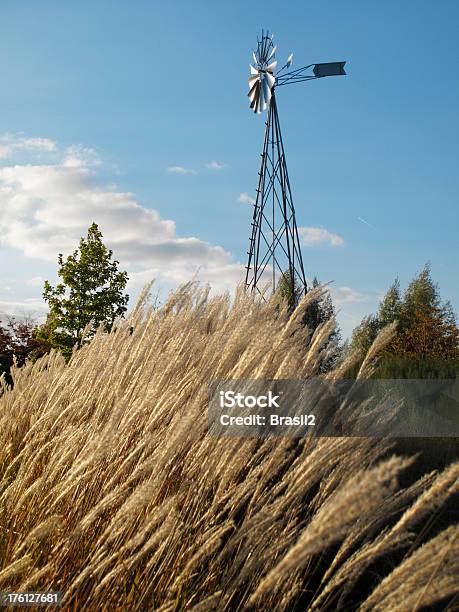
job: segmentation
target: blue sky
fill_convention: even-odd
[[[69,252],[91,221],[96,220],[121,262],[132,273],[131,294],[153,273],[164,291],[197,270],[218,289],[234,285],[245,261],[252,207],[240,200],[240,193],[254,194],[263,134],[263,118],[249,112],[247,93],[248,64],[261,27],[274,31],[280,61],[293,51],[295,65],[346,59],[348,76],[283,87],[278,94],[278,104],[299,226],[323,229],[342,238],[343,244],[334,246],[326,239],[302,247],[306,273],[332,282],[345,335],[364,314],[371,312],[396,275],[404,285],[429,260],[443,296],[459,308],[457,231],[458,226],[459,81],[455,75],[459,59],[459,3],[452,1],[320,2],[143,2],[117,3],[97,0],[77,2],[4,0],[0,8],[0,54],[2,58],[2,89],[0,109],[0,311],[39,310],[42,278],[54,279],[57,251]],[[214,161],[224,167],[207,167]]]

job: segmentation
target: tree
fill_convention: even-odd
[[[287,302],[289,313],[293,312],[300,300],[302,295],[301,289],[298,284],[294,275],[293,276],[293,280],[290,270],[285,270],[282,274],[277,284],[276,291],[283,301]]]
[[[102,241],[102,235],[97,224],[93,223],[88,230],[87,237],[80,239],[79,248],[64,260],[63,255],[59,253],[58,260],[59,269],[58,274],[62,281],[54,287],[47,281],[45,281],[43,296],[50,309],[47,321],[40,331],[40,337],[48,340],[53,347],[57,348],[68,358],[71,354],[74,345],[80,346],[84,329],[91,323],[87,338],[91,337],[101,324],[109,332],[117,318],[123,316],[126,311],[129,297],[124,291],[128,279],[127,272],[118,270],[119,261],[112,259],[113,252],[106,247]]]
[[[323,296],[311,302],[307,307],[304,313],[302,320],[303,325],[309,329],[312,336],[318,327],[325,323],[335,316],[335,310],[330,293],[327,291]],[[323,348],[326,350],[329,349],[329,355],[323,358],[319,368],[319,373],[324,373],[332,369],[342,353],[341,336],[340,330],[337,326],[330,335]],[[290,272],[286,270],[281,277],[276,290],[283,300],[287,302],[290,314],[298,304],[302,296],[301,289],[297,289],[297,283],[290,281]],[[319,287],[320,283],[316,277],[314,277],[311,288],[314,289]]]
[[[412,280],[405,293],[404,300],[400,315],[400,333],[394,346],[395,352],[408,356],[415,355],[422,359],[439,359],[444,360],[458,357],[459,343],[459,331],[457,327],[455,314],[449,302],[442,303],[439,292],[438,285],[432,281],[430,266],[426,265],[419,275]]]
[[[9,377],[9,373],[11,366],[13,362],[13,357],[12,340],[8,329],[3,326],[3,324],[0,324],[0,377],[5,374],[8,382],[10,382]]]
[[[350,344],[350,349],[358,352],[363,357],[368,351],[368,350],[377,336],[382,327],[377,315],[367,315],[354,330]]]
[[[400,290],[400,283],[398,278],[397,278],[387,292],[381,302],[379,308],[377,317],[381,327],[383,327],[392,322],[400,318],[402,307],[402,300]]]
[[[391,286],[379,304],[379,308],[377,314],[372,314],[365,317],[358,326],[354,329],[351,342],[351,347],[363,355],[366,354],[381,329],[390,323],[400,319],[402,307],[402,300],[400,290],[400,283],[398,277]]]

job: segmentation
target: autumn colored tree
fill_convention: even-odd
[[[399,314],[400,322],[400,332],[395,341],[393,349],[397,354],[410,356],[415,355],[422,359],[453,359],[458,356],[459,342],[459,333],[454,312],[449,302],[442,303],[437,285],[431,279],[430,267],[426,265],[419,275],[410,283],[405,293]]]
[[[38,337],[38,332],[39,328],[36,322],[30,317],[26,317],[18,320],[14,317],[6,317],[4,321],[0,322],[0,376],[4,374],[8,384],[11,384],[10,370],[14,362],[19,366],[23,366],[28,359],[34,361],[49,351],[51,347],[48,343]]]
[[[0,322],[0,377],[3,375],[8,375],[13,361],[13,354],[10,334],[6,328]]]
[[[126,311],[129,297],[124,291],[128,279],[127,272],[118,270],[119,261],[113,259],[113,252],[105,246],[102,240],[102,234],[95,222],[88,229],[87,237],[80,239],[79,248],[65,259],[61,253],[58,257],[58,275],[63,280],[54,287],[47,281],[45,281],[43,296],[50,309],[47,321],[40,331],[40,337],[49,341],[52,346],[60,350],[66,357],[70,356],[74,346],[81,344],[84,329],[89,326],[87,338],[90,338],[101,324],[108,332],[117,318],[123,316]]]

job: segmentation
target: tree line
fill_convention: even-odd
[[[381,330],[388,324],[396,322],[397,331],[393,339],[384,349],[375,376],[379,378],[455,378],[459,371],[459,332],[456,315],[450,302],[441,300],[439,288],[432,278],[430,265],[426,264],[422,271],[414,277],[402,295],[399,279],[397,277],[381,301],[377,313],[367,316],[353,332],[351,347],[364,355]]]
[[[392,322],[397,326],[394,337],[383,349],[373,375],[376,378],[456,378],[459,373],[459,331],[456,314],[450,302],[442,300],[439,287],[432,277],[430,264],[426,264],[422,270],[411,280],[403,294],[397,277],[380,302],[377,312],[366,316],[354,330],[350,341],[342,342],[339,326],[331,334],[328,343],[328,353],[319,367],[319,373],[324,373],[332,369],[351,352],[357,355],[356,363],[345,376],[352,378],[356,375],[369,349],[381,331]],[[336,316],[336,311],[329,292],[308,305],[302,323],[309,328],[311,334],[327,321]],[[281,278],[277,290],[280,296],[292,312],[301,298],[287,272]],[[321,285],[315,277],[312,284],[313,289]]]
[[[45,322],[39,325],[29,318],[19,320],[11,316],[0,322],[0,373],[11,384],[10,370],[14,362],[21,366],[28,360],[35,360],[53,348],[59,350],[67,360],[76,348],[91,338],[100,326],[109,332],[117,319],[125,315],[129,298],[125,291],[128,278],[127,271],[119,271],[119,262],[113,258],[113,253],[103,242],[103,236],[97,224],[93,223],[75,251],[64,259],[63,254],[58,254],[58,274],[60,281],[54,286],[45,280],[42,296],[50,308]],[[380,378],[455,378],[459,371],[459,332],[456,315],[450,302],[441,300],[439,286],[433,281],[430,266],[426,265],[411,281],[403,293],[397,278],[382,299],[376,313],[366,316],[354,331],[351,340],[343,343],[339,327],[330,333],[324,357],[319,365],[319,373],[325,373],[333,368],[351,351],[360,356],[360,363],[381,330],[388,324],[396,322],[397,330],[395,336],[384,349],[374,376]],[[337,314],[329,291],[310,303],[303,316],[302,324],[309,329],[311,338],[315,331]],[[292,312],[301,297],[286,272],[279,281],[277,292]],[[358,362],[348,374],[352,378],[361,366]],[[320,285],[318,278],[313,278],[312,289]]]

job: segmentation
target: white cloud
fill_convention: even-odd
[[[74,145],[66,148],[65,156],[62,165],[71,168],[79,168],[96,166],[100,166],[101,162],[99,157],[93,148],[84,147],[80,145]]]
[[[0,159],[8,158],[10,155],[12,151],[12,150],[8,145],[0,144]]]
[[[44,283],[45,279],[41,276],[35,276],[30,278],[29,278],[25,281],[28,286],[35,287],[42,287]]]
[[[167,172],[171,174],[182,175],[196,175],[196,171],[192,169],[186,168],[182,166],[170,166],[166,168]]]
[[[0,299],[0,322],[2,319],[2,315],[15,316],[31,316],[41,321],[48,309],[46,303],[41,299],[33,297],[34,298],[26,298],[22,300],[9,301]]]
[[[326,229],[321,227],[298,227],[298,234],[303,245],[308,246],[316,246],[322,244],[328,244],[333,247],[344,245],[344,241],[342,237],[336,234],[332,233]]]
[[[226,164],[222,162],[214,161],[212,161],[205,164],[208,169],[215,170],[221,170],[227,167],[227,164]]]
[[[0,158],[4,159],[12,157],[15,152],[52,152],[57,150],[57,143],[51,139],[38,137],[28,138],[19,135],[9,134],[3,134],[0,138]]]
[[[16,147],[26,151],[56,151],[56,142],[51,140],[47,138],[25,138],[20,140]]]
[[[330,291],[332,298],[336,305],[349,304],[366,301],[372,298],[372,296],[368,294],[361,293],[349,287],[344,286],[337,288],[331,287]]]
[[[201,265],[194,268],[188,268],[181,266],[176,266],[169,268],[167,276],[160,277],[157,268],[148,268],[143,270],[130,273],[127,288],[128,293],[133,292],[143,287],[145,284],[153,279],[160,279],[163,290],[168,290],[180,284],[191,281],[194,277],[200,282],[211,286],[213,292],[216,293],[234,289],[243,279],[243,275],[245,270],[242,264],[227,262],[220,265]]]
[[[79,238],[85,234],[93,220],[99,225],[105,240],[123,267],[127,268],[133,281],[157,279],[161,283],[172,286],[189,279],[198,271],[199,280],[212,282],[215,289],[230,288],[243,278],[244,266],[234,261],[230,253],[221,247],[192,236],[178,236],[174,221],[161,218],[158,212],[140,205],[132,193],[119,191],[114,187],[103,186],[98,182],[93,151],[79,148],[67,150],[62,160],[53,164],[17,165],[0,168],[0,245],[17,249],[27,257],[56,263],[58,253],[68,254],[77,247]],[[28,280],[29,286],[40,286],[42,278],[35,276]],[[69,164],[70,154],[75,161]]]
[[[255,203],[255,199],[245,192],[241,192],[238,198],[238,201],[242,203],[247,204],[253,205]]]

